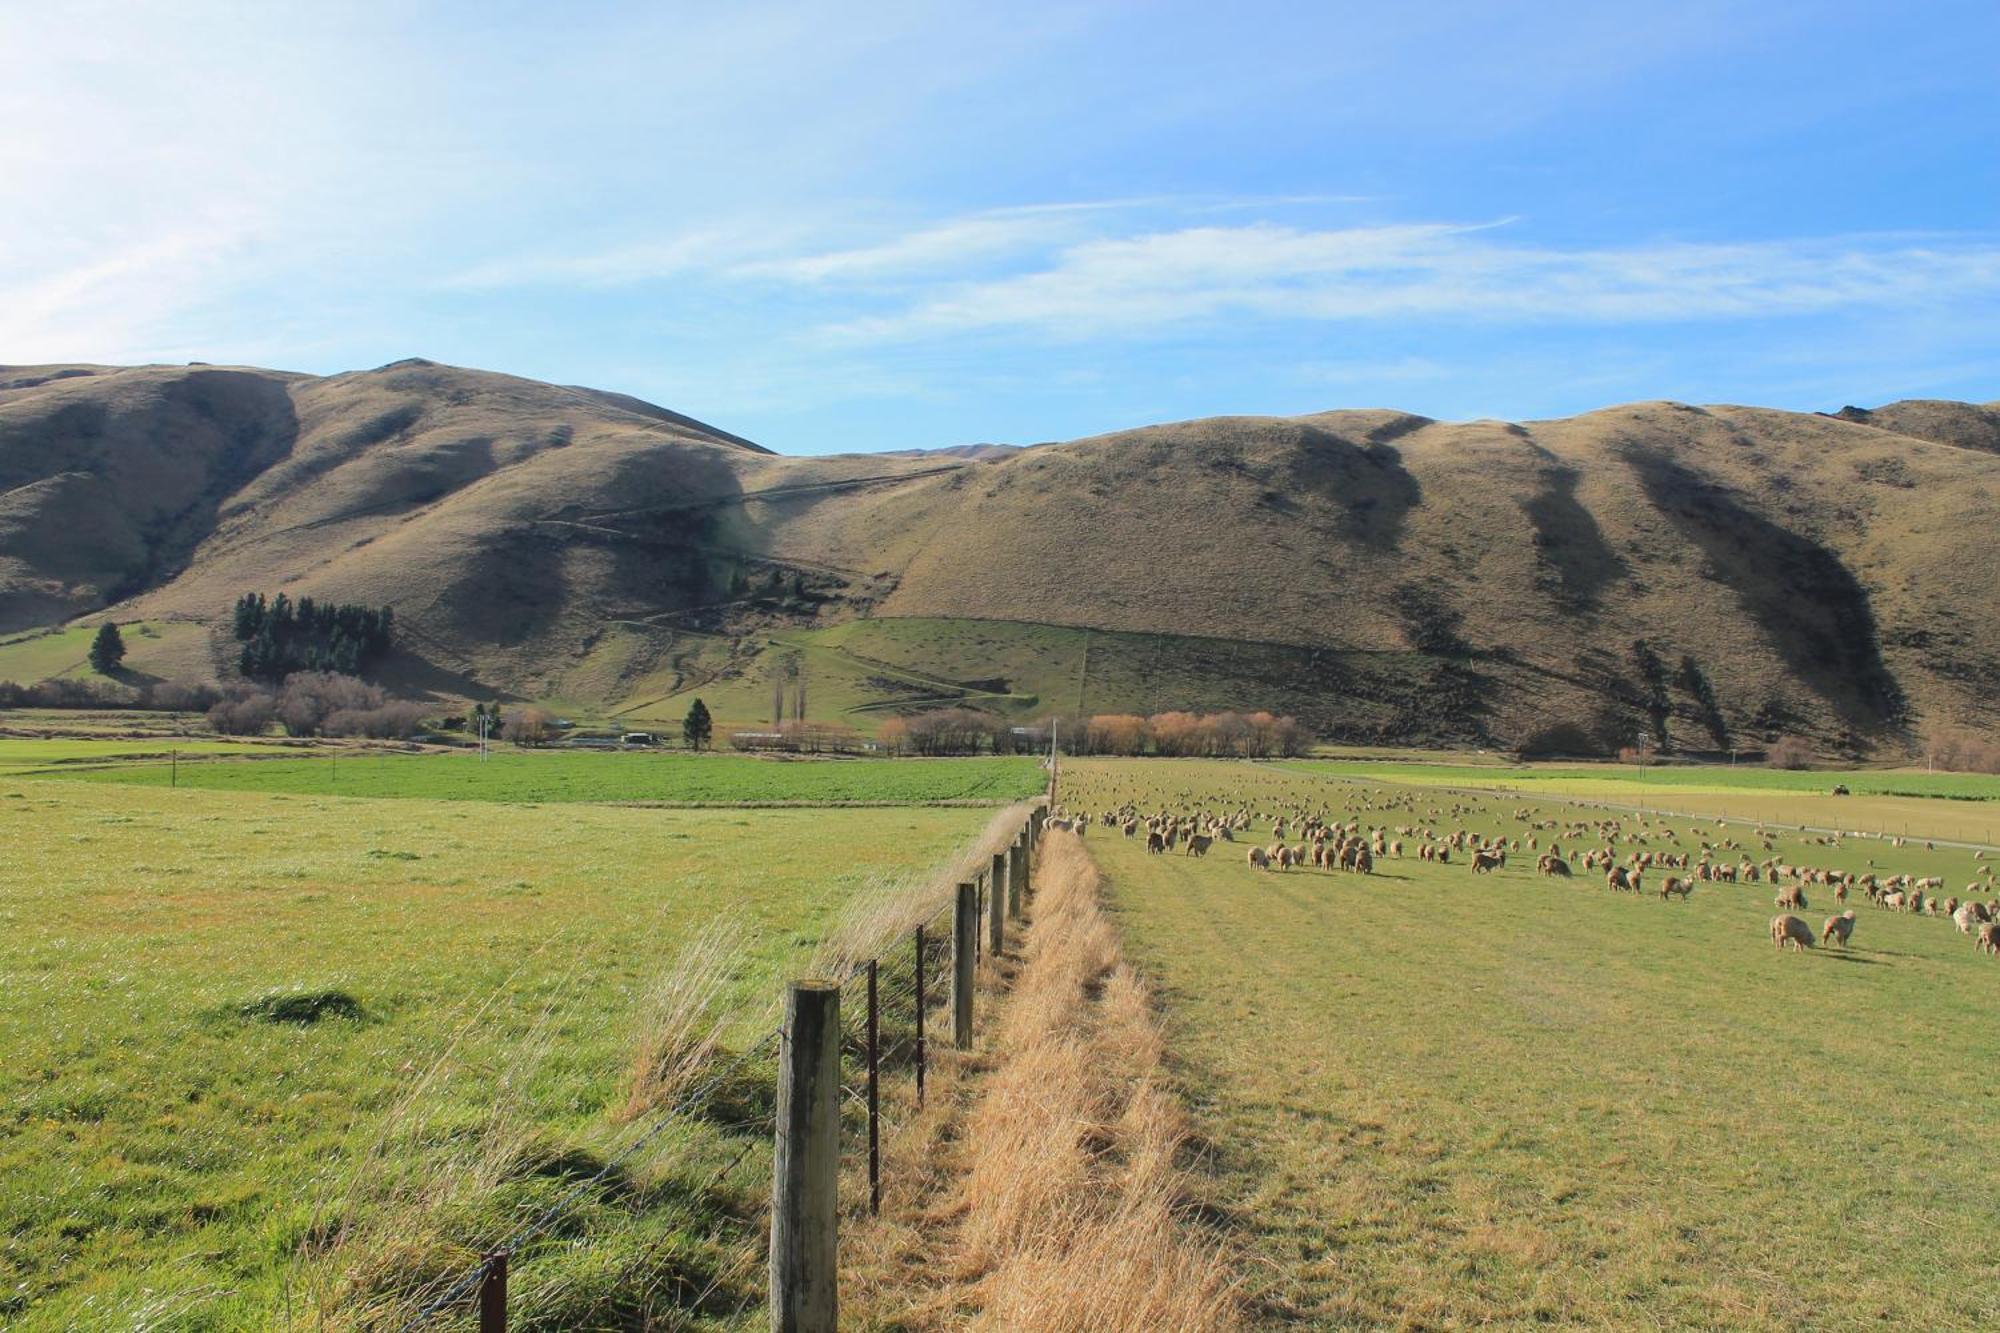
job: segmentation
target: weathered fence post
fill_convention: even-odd
[[[831,982],[803,981],[789,987],[781,1042],[776,1124],[769,1294],[770,1326],[774,1333],[833,1333],[837,1326],[836,1237],[840,1110],[840,1048],[839,987]]]
[[[507,1325],[508,1252],[499,1251],[486,1256],[478,1294],[478,1333],[505,1333]]]
[[[1002,876],[1003,858],[995,855],[989,900],[986,905],[988,926],[988,952],[997,960],[1003,949],[1005,940],[1005,917],[1009,896]]]
[[[1025,901],[1031,889],[1030,873],[1029,839],[1025,829],[1017,838],[1014,845],[1014,864],[1013,868],[1016,878],[1011,888]]]
[[[880,1122],[878,1089],[879,1053],[878,961],[871,958],[867,965],[867,1024],[866,1029],[867,1061],[868,1165],[869,1173],[871,1215],[879,1215],[881,1190],[880,1175]]]
[[[925,987],[925,960],[926,938],[925,928],[920,925],[915,928],[915,1077],[918,1108],[924,1107],[926,1071],[925,1011],[926,1006]]]
[[[1020,870],[1020,862],[1022,858],[1020,841],[1018,837],[1016,842],[1010,846],[1005,858],[1008,907],[1009,915],[1017,919],[1023,915]]]
[[[959,884],[954,918],[953,985],[953,1010],[954,1044],[960,1050],[969,1049],[972,1043],[974,985],[978,931],[976,886],[968,882]]]

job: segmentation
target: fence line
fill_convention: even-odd
[[[881,1199],[882,1077],[886,1071],[912,1073],[917,1107],[924,1107],[929,1059],[929,1009],[950,1005],[955,1047],[967,1050],[974,1039],[974,983],[980,958],[1001,956],[1032,889],[1030,865],[1049,807],[1032,806],[1011,841],[974,880],[959,883],[954,899],[836,980],[792,982],[787,990],[784,1020],[652,1117],[645,1129],[549,1207],[491,1247],[444,1291],[401,1325],[398,1333],[415,1333],[452,1311],[476,1315],[479,1333],[504,1333],[508,1323],[509,1276],[514,1257],[560,1222],[598,1183],[705,1101],[728,1080],[776,1048],[778,1099],[773,1114],[729,1128],[769,1127],[774,1148],[769,1266],[771,1328],[777,1333],[831,1333],[836,1325],[838,1182],[849,1112],[864,1150],[869,1213],[879,1214]],[[753,1139],[711,1180],[711,1189],[750,1153]],[[933,983],[945,958],[952,961],[952,985],[943,991]],[[844,1075],[851,1055],[863,1081],[851,1088]],[[851,1029],[844,1012],[858,1015]]]

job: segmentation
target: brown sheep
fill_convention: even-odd
[[[1826,919],[1821,936],[1822,942],[1838,943],[1843,949],[1847,945],[1855,924],[1855,913],[1850,909]]]
[[[1773,918],[1770,924],[1770,937],[1781,952],[1789,945],[1794,945],[1802,952],[1814,946],[1815,938],[1808,924],[1798,916],[1782,914]]]
[[[1690,899],[1693,886],[1691,879],[1674,876],[1667,876],[1662,885],[1659,896],[1665,901],[1677,894],[1685,901]]]
[[[1802,885],[1795,884],[1781,889],[1774,900],[1774,905],[1780,908],[1789,908],[1797,910],[1807,910],[1808,904]]]
[[[1606,889],[1622,891],[1631,891],[1635,889],[1637,876],[1627,872],[1626,868],[1620,865],[1612,865],[1606,873]]]
[[[1252,846],[1247,850],[1247,863],[1252,868],[1262,869],[1266,870],[1270,869],[1270,857],[1263,847]]]
[[[1194,834],[1187,837],[1183,855],[1198,858],[1204,858],[1212,845],[1212,838],[1207,835]]]
[[[1472,871],[1476,874],[1490,873],[1494,869],[1504,866],[1505,862],[1504,852],[1474,851],[1470,863]]]
[[[1538,869],[1543,874],[1556,877],[1572,877],[1572,871],[1567,862],[1553,853],[1542,855],[1538,861]]]
[[[2000,956],[2000,922],[1989,922],[1980,927],[1976,947],[1981,952]]]
[[[1157,853],[1164,854],[1167,844],[1164,836],[1159,830],[1149,830],[1146,841],[1146,850],[1150,853]]]

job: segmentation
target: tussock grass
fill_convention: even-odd
[[[857,966],[895,950],[918,926],[930,924],[954,903],[957,884],[975,879],[990,869],[992,855],[1005,850],[1023,825],[1034,803],[1024,801],[996,812],[977,837],[934,865],[908,870],[889,870],[878,874],[857,893],[851,896],[837,921],[816,949],[811,970],[817,976],[840,979],[849,976]]]
[[[726,918],[702,928],[680,950],[673,965],[662,973],[643,999],[637,1020],[633,1053],[624,1102],[616,1111],[616,1119],[627,1122],[671,1103],[709,1063],[736,1016],[728,1006],[748,938],[741,922]]]

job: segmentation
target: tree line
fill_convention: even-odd
[[[276,721],[292,737],[364,737],[378,739],[407,739],[423,729],[429,711],[423,704],[391,698],[383,689],[353,677],[327,672],[302,672],[291,675],[276,690],[243,683],[228,691],[208,708],[207,718],[214,731],[227,735],[261,735]]]
[[[372,608],[359,604],[320,603],[307,596],[294,603],[282,592],[268,602],[262,593],[245,593],[235,605],[233,621],[234,638],[243,645],[239,658],[239,671],[246,679],[276,682],[297,672],[326,672],[356,676],[389,649],[393,635],[393,610],[389,607]]]

